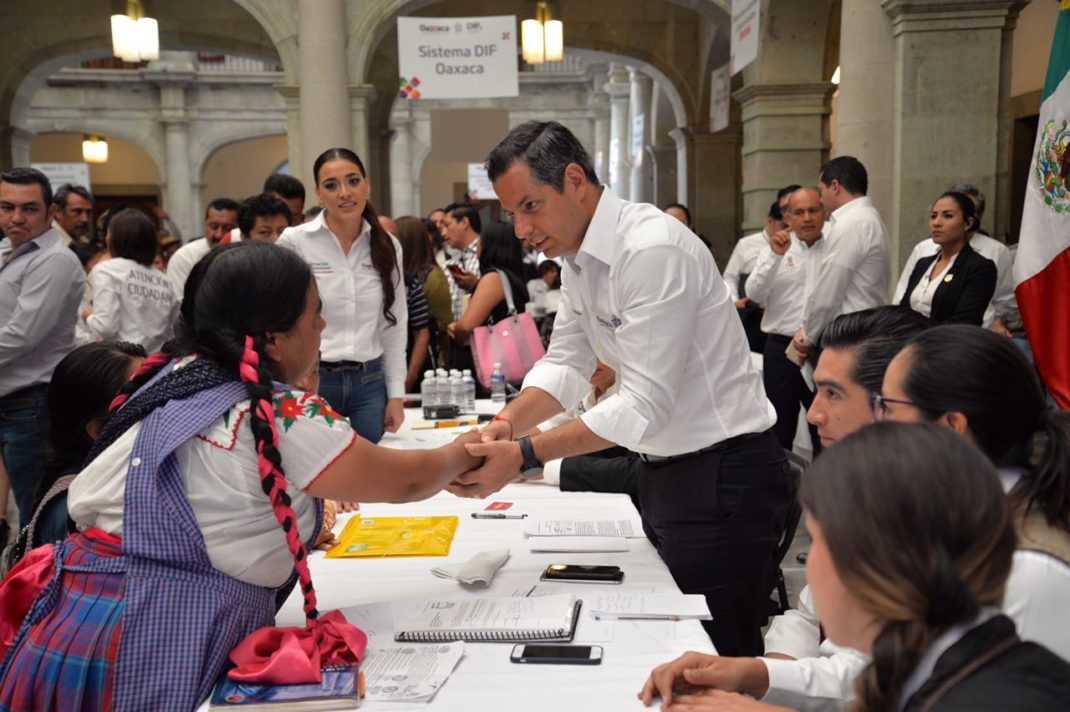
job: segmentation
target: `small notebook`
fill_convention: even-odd
[[[518,598],[514,597],[427,601],[393,604],[395,640],[402,642],[439,642],[459,640],[477,642],[572,641],[582,602],[573,595],[563,594],[531,598]]]
[[[217,684],[210,699],[209,710],[238,709],[251,712],[274,710],[300,710],[309,712],[355,708],[359,705],[360,687],[356,665],[324,668],[322,682],[318,684],[278,685],[262,685],[232,681],[224,675]]]

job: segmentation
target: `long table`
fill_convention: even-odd
[[[522,531],[524,520],[476,520],[470,517],[495,499],[514,503],[508,513],[525,513],[530,518],[616,519],[636,513],[627,495],[563,492],[552,486],[514,482],[488,500],[462,499],[443,492],[425,501],[400,505],[366,504],[360,508],[363,516],[407,516],[458,515],[459,525],[448,557],[361,559],[326,559],[321,551],[309,558],[321,611],[381,601],[492,596],[506,596],[539,583],[539,574],[551,563],[616,564],[626,572],[623,587],[663,593],[679,591],[664,564],[646,538],[629,539],[629,552],[594,554],[532,554]],[[634,621],[596,622],[585,612],[581,614],[574,643],[602,645],[605,660],[599,666],[519,665],[508,661],[512,644],[471,643],[448,682],[429,704],[409,705],[364,703],[363,710],[440,710],[508,709],[512,712],[564,710],[610,710],[647,709],[634,697],[652,668],[688,650],[715,652],[698,621]],[[512,555],[488,587],[473,588],[432,575],[429,569],[444,562],[460,564],[481,551],[509,548]],[[406,423],[398,434],[387,434],[381,445],[411,449],[434,446],[453,438],[464,429],[412,430],[410,425],[421,416],[418,410],[406,410]],[[279,625],[304,625],[300,596],[293,595],[277,616]],[[608,585],[561,584],[582,597],[606,593]],[[494,405],[487,401],[477,404],[480,412],[494,412]],[[335,530],[344,527],[344,515]]]

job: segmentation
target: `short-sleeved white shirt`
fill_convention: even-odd
[[[187,495],[204,537],[210,561],[220,571],[251,584],[271,587],[283,584],[294,566],[284,535],[261,485],[253,436],[249,423],[250,400],[241,402],[192,439],[177,448],[176,453]],[[302,541],[308,539],[315,524],[315,500],[303,491],[358,438],[346,419],[338,415],[319,397],[293,389],[276,393],[274,399],[280,454]],[[125,485],[129,461],[141,424],[133,426],[101,454],[71,483],[68,499],[69,515],[81,531],[95,526],[117,536],[122,536]]]

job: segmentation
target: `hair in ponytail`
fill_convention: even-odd
[[[844,585],[882,627],[872,645],[872,662],[858,677],[856,712],[898,709],[903,686],[925,650],[948,627],[975,619],[981,606],[1000,604],[1011,567],[1016,538],[1009,508],[994,467],[972,443],[945,428],[927,424],[885,423],[865,427],[836,444],[813,463],[802,483],[800,497],[805,508],[820,527],[836,572]],[[826,630],[836,627],[826,620]]]
[[[383,294],[383,306],[382,313],[387,322],[392,326],[398,322],[391,308],[395,302],[397,287],[401,284],[402,276],[398,271],[397,256],[392,239],[380,223],[376,212],[368,199],[365,203],[362,218],[370,224],[370,235],[371,261],[379,275]],[[352,163],[358,167],[362,177],[367,178],[367,172],[362,162],[355,152],[346,148],[335,147],[325,151],[315,160],[313,168],[315,183],[319,187],[319,172],[323,165],[330,160],[341,159]]]
[[[1070,532],[1070,414],[1060,411],[1049,411],[1037,374],[1022,352],[1011,340],[980,327],[968,325],[941,325],[925,331],[909,341],[903,352],[910,359],[909,370],[902,386],[905,393],[931,421],[945,413],[958,412],[965,414],[973,441],[999,467],[1020,467],[1024,473],[1011,492],[1011,499],[1023,514],[1034,508],[1043,512],[1049,524]],[[1036,448],[1038,433],[1042,436],[1040,449]]]

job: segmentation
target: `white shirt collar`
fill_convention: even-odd
[[[573,259],[581,266],[587,261],[588,257],[596,259],[607,265],[612,266],[619,252],[619,245],[616,238],[619,219],[623,201],[613,194],[607,187],[603,187],[600,198],[577,253]]]
[[[831,213],[828,220],[832,221],[841,220],[851,212],[859,208],[866,207],[872,207],[872,202],[866,194],[853,199],[842,205]]]
[[[337,239],[337,237],[329,227],[326,221],[327,215],[327,210],[322,210],[313,220],[310,225],[310,232],[313,234],[321,230]],[[357,239],[371,232],[371,225],[366,219],[362,218],[361,229]]]

